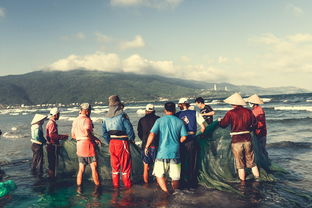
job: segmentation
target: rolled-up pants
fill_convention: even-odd
[[[32,166],[31,167],[33,171],[37,171],[37,170],[41,172],[43,172],[43,145],[34,143],[32,143],[32,147],[31,147],[33,154],[32,162]]]
[[[113,186],[117,188],[118,186],[119,188],[119,180],[120,176],[119,175],[121,171],[122,176],[122,180],[125,187],[130,188],[132,184],[131,181],[131,165],[132,167],[131,155],[128,141],[122,140],[112,139],[110,142],[109,147],[111,164],[112,170],[112,174]]]

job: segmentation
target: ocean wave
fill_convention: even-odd
[[[279,110],[284,111],[282,110],[286,111],[284,110],[289,111],[307,111],[312,112],[312,106],[278,106],[273,108],[275,109],[273,110]]]
[[[312,100],[311,99],[307,99],[306,102],[312,102]]]
[[[4,137],[2,138],[11,139],[18,139],[27,137],[28,135],[18,133],[10,132],[5,132],[2,136]]]
[[[312,119],[312,117],[305,117],[301,118],[271,118],[266,120],[269,122],[277,122],[281,123],[296,122],[300,121],[301,122],[310,122]]]
[[[270,148],[286,148],[297,149],[301,149],[312,148],[312,143],[310,142],[297,142],[287,141],[283,141],[281,142],[271,143],[267,144],[267,147]]]

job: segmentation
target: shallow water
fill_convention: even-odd
[[[195,207],[306,207],[312,207],[312,141],[312,114],[311,110],[312,104],[306,100],[312,100],[312,94],[296,95],[271,96],[271,101],[264,104],[266,112],[268,127],[268,148],[269,154],[274,163],[278,164],[290,173],[277,176],[278,181],[273,183],[265,182],[258,183],[250,181],[244,186],[233,184],[240,191],[240,195],[212,190],[208,190],[201,187],[193,191],[183,190],[171,196],[162,193],[155,183],[148,186],[137,184],[130,190],[113,190],[109,181],[103,181],[102,192],[94,193],[94,186],[92,181],[84,181],[84,191],[82,195],[76,194],[75,176],[60,176],[54,181],[49,181],[46,177],[40,178],[34,176],[29,172],[31,154],[30,145],[30,122],[35,112],[48,113],[47,109],[0,111],[0,128],[4,134],[0,140],[0,168],[5,171],[4,180],[13,179],[19,188],[7,197],[0,200],[0,207]],[[76,108],[65,109],[59,122],[60,133],[69,133],[72,120],[78,113]],[[105,107],[97,107],[97,112],[91,115],[95,123],[95,133],[101,135],[101,127],[100,118],[104,115]],[[137,110],[144,108],[144,104],[132,105],[127,110],[135,129],[138,120],[142,115],[136,114]],[[229,106],[216,102],[212,107],[216,109],[227,109]],[[218,111],[215,118],[225,115],[226,110]],[[161,102],[156,111],[161,112]]]

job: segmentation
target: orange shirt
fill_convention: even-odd
[[[80,115],[73,121],[72,128],[72,138],[76,139],[77,141],[77,155],[80,157],[90,157],[95,156],[95,154],[94,141],[88,135],[88,131],[92,132],[93,131],[93,127],[91,119],[85,115]]]

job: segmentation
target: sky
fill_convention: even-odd
[[[0,0],[0,76],[15,74],[22,74],[39,70],[60,70],[64,71],[76,69],[96,70],[112,72],[128,72],[140,74],[156,74],[164,76],[212,82],[228,82],[239,85],[253,85],[265,87],[293,86],[312,90],[312,0],[263,0],[259,1],[241,0]]]

